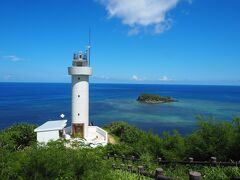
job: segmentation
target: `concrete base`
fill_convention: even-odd
[[[90,145],[92,147],[103,146],[107,145],[108,141],[108,133],[104,130],[101,128],[97,126],[88,126],[88,131],[86,132],[88,132],[87,136],[84,141],[86,145]],[[65,137],[72,137],[71,136],[71,125],[70,127],[66,127],[65,130],[66,134],[68,134],[69,135]],[[71,138],[71,140],[78,139],[80,138]],[[68,139],[70,138],[66,138]]]

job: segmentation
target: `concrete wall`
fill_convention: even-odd
[[[103,142],[103,145],[107,145],[108,141],[108,133],[104,130],[101,128],[97,126],[89,126],[88,129],[88,135],[87,140],[90,140],[96,138],[97,135],[98,137],[99,133],[103,138],[104,136],[104,142],[101,141],[102,144]]]
[[[50,141],[51,140],[53,140],[54,141],[59,139],[59,130],[54,130],[56,131],[49,131],[37,132],[37,141],[41,143],[41,142],[46,143]]]
[[[108,133],[104,130],[101,128],[97,126],[96,128],[96,132],[100,134],[104,137],[104,140],[107,144],[108,138]]]
[[[90,139],[97,138],[95,137],[96,135],[96,126],[89,126],[88,129],[88,137],[86,138]]]

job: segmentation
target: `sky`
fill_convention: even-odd
[[[93,75],[90,80],[93,83],[138,83],[143,84],[147,83],[162,84],[207,84],[240,85],[240,0],[234,0],[105,0],[0,0],[0,82],[71,82],[66,67],[71,66],[72,54],[80,50],[84,50],[88,44],[88,33],[91,28],[91,66],[93,70]]]

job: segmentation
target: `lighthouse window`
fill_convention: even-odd
[[[78,99],[80,96],[81,95],[78,95]]]
[[[78,112],[78,117],[80,115]]]

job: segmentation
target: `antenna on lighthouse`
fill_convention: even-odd
[[[87,48],[88,48],[88,55],[89,67],[90,65],[90,56],[91,42],[91,30],[89,26],[89,40]]]

